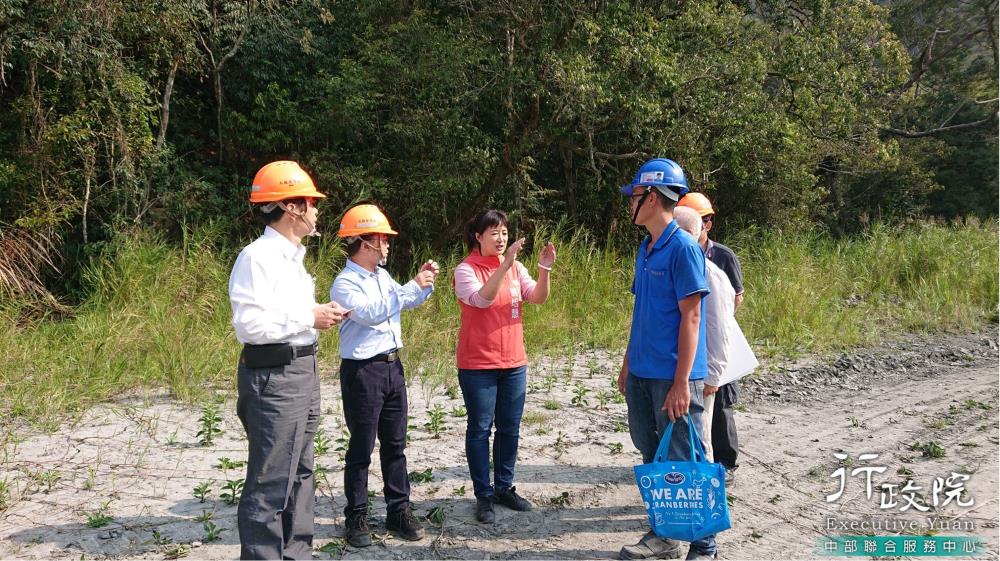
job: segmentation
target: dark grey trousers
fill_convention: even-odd
[[[237,413],[247,433],[249,450],[245,484],[238,508],[238,525],[241,544],[241,559],[311,559],[314,524],[314,499],[315,495],[313,439],[318,426],[320,410],[320,389],[316,359],[315,355],[296,358],[288,366],[271,368],[247,368],[241,359],[238,371],[238,390]]]
[[[737,462],[739,447],[733,406],[738,402],[739,390],[738,381],[734,381],[719,388],[715,400],[714,411],[708,413],[713,415],[711,440],[714,452],[715,461],[722,464],[728,469],[734,469],[739,466]]]

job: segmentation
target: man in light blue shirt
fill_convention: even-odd
[[[383,267],[389,252],[389,236],[397,234],[379,209],[373,205],[359,205],[345,213],[338,236],[347,242],[348,261],[330,288],[331,300],[350,310],[349,318],[340,325],[340,379],[345,418],[350,434],[343,480],[348,504],[345,508],[345,538],[354,548],[372,545],[367,517],[368,470],[377,435],[380,443],[380,460],[384,482],[384,496],[387,506],[386,528],[402,539],[413,541],[423,538],[423,529],[412,513],[409,498],[410,490],[405,454],[408,402],[403,368],[397,353],[403,345],[400,326],[400,312],[423,304],[432,292],[438,266],[433,260],[425,262],[416,276],[404,285],[399,285]]]

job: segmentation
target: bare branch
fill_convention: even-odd
[[[912,132],[893,128],[884,128],[883,131],[893,135],[905,138],[920,138],[951,131],[977,127],[992,122],[995,117],[994,113],[981,120],[954,125],[923,131]]]

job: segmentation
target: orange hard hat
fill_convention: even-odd
[[[273,202],[302,197],[325,198],[323,194],[318,192],[312,180],[306,172],[295,161],[276,161],[263,166],[257,173],[253,181],[250,197],[250,203],[262,203]]]
[[[702,217],[716,213],[715,212],[710,201],[704,194],[695,192],[690,192],[683,197],[678,201],[677,205],[691,208],[698,212]]]
[[[388,220],[377,206],[370,204],[362,204],[351,208],[345,214],[341,221],[338,237],[344,238],[379,233],[394,235],[399,234],[391,228]]]

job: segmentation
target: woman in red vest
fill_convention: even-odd
[[[495,522],[494,502],[518,511],[531,511],[531,504],[516,493],[513,483],[514,469],[518,448],[519,428],[525,400],[527,365],[522,326],[522,302],[541,304],[547,300],[550,287],[549,275],[556,257],[554,245],[549,242],[539,254],[537,283],[524,266],[516,258],[525,240],[521,238],[508,247],[508,219],[502,211],[486,210],[475,217],[466,225],[465,242],[471,253],[454,270],[454,286],[461,308],[461,322],[457,351],[458,376],[467,411],[466,455],[477,501],[476,518],[483,523]],[[496,423],[493,446],[494,486],[490,480],[490,429]]]

